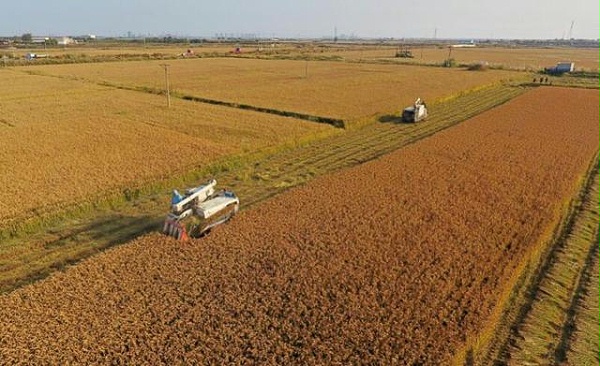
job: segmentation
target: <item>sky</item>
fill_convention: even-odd
[[[235,0],[101,0],[97,1],[77,0],[6,0],[0,7],[0,36],[12,36],[30,33],[36,36],[82,35],[93,34],[99,36],[124,36],[130,32],[135,35],[209,37],[219,34],[241,35],[253,34],[260,37],[303,37],[310,38],[333,37],[335,28],[339,37],[343,35],[370,38],[390,37],[395,38],[427,38],[482,39],[545,39],[568,38],[571,33],[573,38],[599,39],[599,0],[478,0],[299,0],[255,0],[251,1]],[[570,30],[572,20],[574,24],[572,34]]]

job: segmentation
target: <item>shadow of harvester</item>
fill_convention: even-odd
[[[379,116],[378,121],[381,123],[394,123],[396,124],[401,123],[405,123],[402,118],[402,116],[394,115],[384,115],[380,117]]]

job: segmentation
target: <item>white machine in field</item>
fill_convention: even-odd
[[[418,97],[413,106],[410,106],[404,109],[402,116],[402,122],[418,122],[424,119],[428,116],[428,111],[425,103]]]
[[[179,240],[186,240],[189,238],[196,238],[207,234],[212,228],[229,220],[239,211],[239,200],[234,192],[227,190],[215,191],[216,181],[213,179],[204,184],[187,190],[185,195],[182,196],[177,190],[173,190],[171,212],[166,217],[163,228],[163,233],[174,237]]]

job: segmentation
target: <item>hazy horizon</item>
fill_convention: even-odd
[[[89,3],[83,3],[73,0],[57,0],[50,2],[39,0],[24,0],[3,5],[0,15],[0,36],[15,36],[27,33],[50,36],[91,34],[108,37],[133,36],[180,36],[213,37],[219,34],[234,35],[250,35],[262,38],[315,38],[352,36],[362,38],[513,39],[599,39],[599,3],[595,0],[574,0],[568,3],[556,0],[549,0],[542,3],[530,0],[506,0],[500,7],[496,1],[484,0],[476,3],[464,1],[450,3],[439,0],[408,0],[400,3],[390,0],[367,1],[311,0],[300,2],[258,0],[250,3],[237,0],[225,0],[218,3],[187,0],[160,1],[156,0],[122,2],[117,0]]]

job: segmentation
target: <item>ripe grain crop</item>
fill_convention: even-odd
[[[105,57],[120,57],[125,58],[133,56],[148,56],[181,57],[190,49],[193,53],[189,57],[224,56],[228,56],[234,53],[236,46],[235,44],[216,44],[204,45],[196,44],[190,45],[176,44],[172,45],[160,44],[153,44],[149,43],[145,45],[110,43],[99,45],[88,44],[70,45],[67,47],[49,47],[44,50],[35,47],[28,49],[21,48],[19,52],[9,51],[0,51],[0,55],[5,54],[8,56],[17,57],[29,52],[37,54],[42,54],[47,55],[51,58],[64,59],[80,60],[84,63],[86,58]],[[284,45],[269,46],[268,48],[264,47],[262,52],[257,52],[256,44],[241,44],[242,52],[243,56],[256,54],[265,55],[270,55],[280,53],[290,54],[294,52],[295,47]],[[32,62],[44,61],[44,59],[40,59]]]
[[[453,48],[450,57],[454,58],[458,64],[470,65],[474,63],[487,62],[490,66],[508,69],[537,71],[547,67],[554,66],[558,62],[569,61],[574,63],[577,70],[598,71],[599,61],[597,49],[589,48],[568,48],[564,47],[550,48],[534,48],[480,47],[472,48]],[[441,64],[449,55],[449,47],[432,47],[408,46],[415,58],[395,58],[395,52],[399,51],[397,47],[366,47],[362,49],[356,49],[352,47],[337,49],[319,50],[312,53],[318,56],[338,56],[348,61],[374,62],[384,60],[394,61],[404,63]]]
[[[0,82],[4,87],[0,92],[0,172],[0,222],[13,216],[54,205],[67,204],[114,189],[136,187],[145,182],[178,174],[194,167],[206,164],[226,155],[249,152],[262,148],[295,141],[309,135],[329,131],[332,127],[293,119],[190,102],[175,100],[171,108],[166,108],[164,98],[157,96],[55,78],[23,74],[4,69],[0,74]]]
[[[374,121],[362,128],[349,130],[300,146],[292,146],[270,153],[256,155],[225,165],[215,173],[221,187],[230,187],[240,198],[244,209],[292,187],[304,184],[318,176],[353,166],[376,158],[427,137],[505,102],[529,90],[524,88],[499,85],[481,89],[443,102],[427,104],[431,115],[424,124],[379,123]],[[103,248],[128,241],[144,232],[155,229],[164,218],[165,205],[168,201],[167,188],[192,186],[205,179],[210,170],[193,171],[179,182],[162,184],[164,188],[153,194],[147,190],[133,201],[123,202],[111,210],[77,211],[63,219],[59,218],[56,225],[48,224],[50,219],[45,220],[37,235],[28,230],[26,234],[11,239],[3,240],[0,246],[0,293],[12,290],[37,278],[42,278],[63,268],[64,264],[80,260]]]
[[[598,149],[598,94],[588,90],[538,89],[450,129],[371,162],[316,179],[240,214],[234,221],[215,230],[209,237],[185,244],[155,233],[104,253],[38,283],[0,297],[0,357],[10,363],[111,363],[187,364],[191,363],[328,364],[376,363],[385,364],[446,364],[471,333],[476,333],[491,314],[500,293],[517,266],[556,223],[565,200],[576,193],[576,181]]]
[[[359,64],[332,62],[313,62],[286,60],[267,60],[224,58],[177,60],[170,61],[170,82],[173,89],[180,94],[326,117],[354,120],[362,117],[395,112],[411,104],[418,96],[429,101],[502,80],[517,77],[515,73],[503,71],[492,71],[484,73],[476,73],[455,69],[451,70],[438,68]],[[29,68],[34,71],[66,77],[77,77],[96,82],[119,83],[128,86],[162,89],[164,85],[163,70],[159,66],[160,62],[139,62],[44,66]]]

